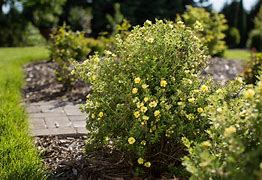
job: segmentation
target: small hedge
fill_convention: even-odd
[[[201,27],[202,25],[202,31],[198,34],[201,39],[207,47],[208,51],[211,56],[222,56],[224,52],[227,48],[226,44],[224,40],[225,36],[225,32],[228,28],[227,23],[226,25],[226,20],[223,14],[220,14],[213,11],[211,12],[206,11],[204,8],[194,8],[196,7],[189,6],[187,10],[182,16],[178,18],[183,20],[187,26],[193,27],[196,22],[198,22]]]
[[[83,63],[79,65],[76,71],[88,82],[92,84],[92,92],[88,97],[85,109],[89,116],[87,123],[87,128],[90,133],[87,142],[87,150],[90,151],[95,149],[109,146],[125,152],[127,157],[132,164],[136,173],[141,174],[148,172],[157,173],[168,170],[169,172],[182,175],[183,171],[180,158],[185,155],[185,147],[180,139],[185,136],[198,142],[207,136],[203,131],[209,123],[204,109],[207,104],[207,97],[215,90],[209,80],[201,81],[199,77],[199,73],[207,64],[206,48],[201,44],[201,40],[197,37],[196,32],[199,26],[197,25],[192,29],[185,26],[183,22],[176,23],[159,21],[153,24],[148,20],[142,27],[136,26],[127,37],[123,39],[118,36],[116,45],[115,52],[105,51],[105,56],[101,57],[97,55],[93,56]]]
[[[247,63],[244,73],[244,77],[247,84],[255,84],[259,79],[259,71],[262,70],[262,53],[258,53],[254,54],[250,61]]]
[[[262,78],[260,78],[260,82],[254,87],[249,85],[242,90],[239,85],[233,84],[231,87],[235,89],[228,91],[221,91],[209,99],[210,104],[207,108],[208,116],[210,120],[211,127],[205,131],[209,137],[199,143],[185,139],[184,141],[188,148],[189,155],[185,157],[183,163],[192,175],[190,179],[262,179],[262,145],[262,141],[261,137],[262,127]]]
[[[57,63],[58,67],[56,73],[58,81],[62,82],[64,86],[64,90],[67,90],[71,88],[76,79],[71,73],[73,67],[72,65],[73,61],[82,61],[87,58],[89,54],[96,52],[101,52],[104,50],[105,46],[102,41],[91,38],[86,38],[84,32],[75,32],[71,31],[68,26],[63,26],[54,31],[51,37],[52,42],[50,48],[50,58]]]

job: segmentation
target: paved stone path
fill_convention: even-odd
[[[79,110],[80,105],[74,105],[73,103],[56,101],[50,101],[46,102],[42,101],[35,103],[30,103],[26,105],[26,109],[29,115],[29,119],[31,132],[33,136],[37,136],[60,135],[82,135],[87,134],[86,125],[86,115]]]

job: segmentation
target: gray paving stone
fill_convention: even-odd
[[[86,121],[73,121],[72,123],[73,127],[84,127],[85,129],[86,125]]]
[[[31,133],[34,136],[62,135],[73,135],[80,134],[82,135],[87,134],[86,125],[86,114],[79,109],[80,105],[76,105],[72,103],[68,102],[62,102],[54,100],[53,101],[41,102],[27,104],[25,105],[28,113],[29,114]]]
[[[43,113],[33,113],[29,114],[30,118],[38,118],[41,117],[39,118],[43,117],[45,118],[46,117],[66,117],[66,114],[64,113],[50,112],[47,112]]]
[[[72,126],[72,122],[68,120],[70,119],[66,118],[68,117],[64,117],[50,118],[49,117],[45,119],[46,124],[48,128],[57,128],[66,127],[70,127]]]
[[[86,121],[86,116],[84,115],[76,115],[72,116],[68,116],[70,121]]]
[[[49,129],[33,129],[32,131],[32,135],[35,136],[49,136],[50,134],[50,133]]]
[[[61,127],[59,128],[53,128],[49,129],[50,133],[50,135],[75,135],[77,133],[75,129],[71,127]]]
[[[30,120],[30,122],[31,126],[30,124],[31,129],[43,129],[48,128],[46,126],[45,119],[43,118],[34,118]]]
[[[28,107],[27,110],[29,113],[40,113],[41,111],[41,109],[39,105],[32,105]]]
[[[85,135],[89,133],[88,132],[86,128],[82,127],[77,127],[76,128],[75,127],[77,134],[81,135]]]
[[[64,113],[64,110],[60,107],[56,107],[49,105],[44,105],[42,106],[43,105],[40,106],[41,112],[46,113],[51,112],[60,113]]]

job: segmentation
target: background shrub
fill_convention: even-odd
[[[247,64],[245,69],[244,74],[245,81],[249,84],[255,84],[258,80],[259,72],[262,68],[262,53],[258,53],[254,54],[251,58],[251,59]]]
[[[223,14],[219,14],[215,12],[209,12],[203,8],[197,8],[190,6],[189,5],[187,11],[183,14],[177,19],[182,19],[185,23],[188,26],[192,27],[197,21],[202,25],[203,29],[199,35],[199,36],[204,43],[207,47],[210,55],[215,56],[222,56],[224,52],[227,48],[224,40],[225,36],[224,32],[226,31],[228,27],[226,24],[226,20]]]
[[[186,136],[197,141],[201,140],[203,136],[202,130],[206,128],[207,122],[204,109],[206,105],[206,99],[213,90],[213,88],[208,80],[204,82],[200,81],[198,74],[206,64],[207,58],[205,51],[200,39],[196,35],[194,30],[185,26],[181,21],[177,23],[158,21],[153,25],[150,21],[146,21],[143,27],[135,27],[127,37],[123,39],[118,36],[116,39],[116,47],[114,52],[109,51],[105,51],[105,56],[101,57],[95,55],[77,67],[77,72],[79,72],[81,77],[92,84],[92,93],[88,97],[85,109],[89,116],[87,123],[87,128],[90,133],[87,142],[87,150],[92,150],[103,147],[109,146],[125,152],[129,160],[138,172],[149,171],[156,173],[160,171],[169,169],[181,175],[183,171],[177,169],[181,168],[180,163],[180,158],[185,154],[185,148],[181,141],[182,136]]]
[[[262,6],[261,6],[259,11],[255,19],[255,26],[254,30],[251,31],[249,35],[249,38],[247,42],[247,46],[250,48],[256,48],[257,51],[262,51]]]
[[[227,34],[226,37],[227,44],[229,47],[230,48],[235,48],[239,45],[241,38],[240,34],[238,29],[234,27],[230,28],[229,28],[226,34]]]
[[[220,91],[215,95],[209,99],[211,103],[207,108],[208,116],[211,121],[211,127],[206,130],[209,137],[201,143],[195,143],[194,141],[184,140],[185,143],[189,149],[189,155],[185,157],[183,163],[186,167],[188,171],[192,173],[191,179],[261,179],[262,155],[261,137],[262,127],[262,81],[260,81],[255,88],[248,86],[241,91],[238,85],[233,84],[234,90],[230,89],[227,91]]]
[[[72,62],[75,61],[82,61],[87,58],[87,57],[92,51],[93,50],[102,51],[103,47],[103,45],[98,41],[94,39],[89,38],[85,38],[84,33],[80,32],[74,32],[64,25],[56,30],[52,35],[51,37],[52,41],[52,43],[50,47],[51,52],[50,56],[52,60],[53,60],[57,63],[58,67],[57,72],[57,79],[63,83],[64,85],[65,90],[66,90],[71,87],[72,83],[75,81],[75,77],[71,74],[72,66]]]

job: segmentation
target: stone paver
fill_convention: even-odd
[[[26,105],[26,108],[29,115],[31,132],[33,136],[38,136],[61,135],[83,135],[87,134],[86,125],[86,119],[87,115],[80,110],[80,105],[76,105],[70,102],[50,101],[47,102],[43,101],[44,102],[31,103]]]

